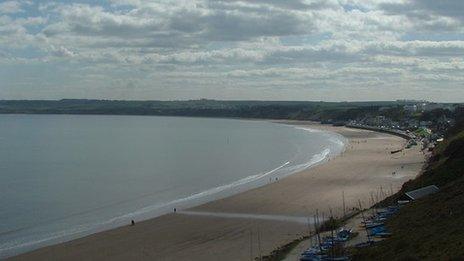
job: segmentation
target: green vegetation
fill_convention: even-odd
[[[389,220],[386,225],[393,234],[392,237],[372,247],[354,252],[354,260],[464,260],[464,227],[462,223],[464,218],[464,128],[460,127],[460,132],[456,129],[451,129],[451,135],[435,149],[434,154],[431,158],[427,168],[421,176],[404,184],[400,192],[380,203],[382,205],[387,205],[396,201],[407,191],[433,184],[439,186],[440,192],[411,203],[400,210],[400,212]],[[462,120],[455,126],[462,126]]]
[[[378,114],[379,109],[386,106],[392,107],[392,114],[401,114],[396,108],[406,102],[318,102],[296,101],[223,101],[203,99],[199,100],[177,101],[130,101],[108,100],[87,100],[66,99],[62,100],[0,100],[0,113],[23,113],[46,114],[102,114],[180,116],[216,117],[254,118],[277,119],[320,120],[347,120],[361,116]]]

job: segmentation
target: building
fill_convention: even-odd
[[[404,194],[411,200],[416,200],[425,196],[436,193],[440,190],[439,189],[438,187],[434,185],[429,185],[431,186],[422,187],[422,188],[407,192]]]

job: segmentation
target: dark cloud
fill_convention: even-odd
[[[248,1],[242,0],[226,0],[228,1],[220,0],[214,0],[210,2],[213,4],[217,3],[224,4],[237,3],[252,4],[256,4],[274,7],[286,9],[298,10],[302,10],[302,11],[311,9],[312,10],[317,10],[334,7],[332,6],[329,1],[323,0],[312,1],[310,4],[305,1],[299,0],[246,0]]]
[[[461,30],[464,23],[464,1],[460,0],[411,0],[402,4],[398,3],[393,3],[381,4],[380,8],[390,15],[404,15],[413,20],[422,22],[418,26],[419,29],[434,31],[443,30]],[[455,19],[455,23],[448,21],[442,19],[445,18]]]
[[[462,20],[464,19],[464,1],[460,0],[438,0],[440,1],[434,0],[414,0],[411,4],[413,7],[419,10],[423,10],[425,12],[430,12],[437,15],[450,17],[454,17],[458,18]]]
[[[172,8],[168,10],[157,10],[146,8],[136,9],[131,12],[121,13],[110,12],[100,7],[78,4],[62,6],[56,10],[62,18],[44,28],[43,32],[47,37],[78,35],[93,38],[93,44],[100,42],[114,46],[126,41],[128,46],[138,45],[145,46],[149,44],[156,46],[180,46],[206,44],[212,41],[246,41],[261,37],[275,37],[306,34],[313,30],[313,26],[310,21],[304,19],[296,13],[289,12],[283,9],[277,9],[265,11],[261,8],[252,10],[238,6],[233,10],[194,8]]]
[[[460,41],[443,41],[439,42],[427,41],[406,41],[408,42],[380,43],[372,43],[367,45],[363,48],[361,52],[367,55],[373,56],[376,55],[389,55],[401,57],[437,57],[446,58],[464,55],[464,42]]]
[[[237,14],[220,11],[216,11],[213,15],[204,17],[200,19],[204,24],[204,36],[211,40],[232,41],[245,40],[258,37],[275,36],[283,36],[301,34],[310,31],[311,25],[309,24],[305,26],[302,25],[302,21],[297,17],[293,15],[279,12],[271,15],[257,15]]]
[[[286,50],[278,50],[270,53],[263,59],[261,63],[270,64],[307,64],[320,62],[333,63],[349,63],[363,60],[362,59],[362,53],[351,53],[342,47],[327,47],[325,48],[293,48]]]

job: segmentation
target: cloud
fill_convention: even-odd
[[[58,57],[73,57],[77,54],[72,51],[63,46],[56,47],[52,45],[50,47],[50,53]]]
[[[0,3],[0,73],[13,70],[19,64],[25,68],[22,80],[6,75],[12,97],[17,87],[19,92],[38,96],[55,92],[62,97],[69,97],[73,88],[87,89],[89,98],[100,97],[156,98],[160,95],[167,98],[188,98],[204,96],[211,98],[236,98],[325,99],[380,99],[396,97],[398,90],[409,98],[437,98],[437,90],[444,86],[456,92],[452,99],[464,98],[464,90],[461,91],[464,48],[462,1],[445,0],[437,2],[430,0],[248,0],[162,0],[152,1],[130,0],[110,0],[106,2],[96,1],[67,1],[38,3],[23,1],[9,1]],[[35,92],[38,80],[27,82],[31,75],[44,68],[60,71],[52,77],[41,73],[44,91]],[[110,90],[121,90],[120,94],[114,96]],[[360,96],[351,96],[354,90],[359,90]]]
[[[71,35],[91,36],[97,38],[111,37],[117,39],[137,39],[144,43],[149,43],[162,46],[177,44],[185,44],[189,41],[192,45],[212,41],[243,41],[255,39],[261,37],[297,35],[311,32],[312,28],[310,20],[310,14],[303,15],[298,13],[282,9],[268,9],[264,7],[250,10],[243,2],[236,2],[231,9],[225,10],[218,6],[219,1],[208,5],[190,5],[175,7],[170,4],[158,4],[144,5],[126,12],[110,12],[99,6],[92,6],[84,4],[62,5],[57,7],[53,10],[61,19],[55,23],[51,23],[44,30],[44,34],[49,37],[66,34]],[[139,2],[125,2],[135,4]],[[119,6],[124,2],[118,2]]]
[[[0,14],[12,14],[20,12],[24,12],[23,11],[21,7],[21,3],[18,1],[7,1],[0,3]]]
[[[428,0],[409,0],[409,1],[389,3],[385,3],[381,4],[381,8],[387,13],[391,15],[404,15],[417,24],[416,28],[420,30],[433,31],[438,30],[461,31],[464,21],[464,1],[458,0],[444,0],[440,1]]]

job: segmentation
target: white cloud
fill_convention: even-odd
[[[62,73],[44,82],[67,85],[60,95],[65,98],[73,86],[89,89],[89,98],[98,95],[113,97],[108,86],[123,90],[135,85],[141,88],[130,88],[130,98],[149,98],[147,92],[169,98],[183,98],[176,95],[202,96],[224,98],[259,98],[302,99],[349,99],[352,90],[358,88],[361,99],[380,99],[396,97],[395,91],[401,88],[401,93],[418,99],[417,88],[422,88],[423,98],[436,97],[436,90],[446,86],[455,91],[462,83],[464,45],[462,13],[457,11],[462,3],[457,0],[445,0],[441,6],[430,0],[291,0],[287,1],[273,0],[162,0],[154,1],[126,0],[112,0],[107,3],[86,4],[67,2],[30,3],[15,1],[1,2],[0,10],[10,10],[0,17],[0,69],[19,64],[50,67],[59,66]],[[10,85],[32,90],[37,81],[31,81],[29,85],[8,78]],[[464,89],[456,93],[452,98],[464,98]],[[427,40],[418,39],[425,34]],[[79,77],[73,76],[79,70]]]
[[[16,13],[21,12],[23,11],[21,7],[21,3],[18,1],[7,1],[0,3],[0,14],[12,14]]]

